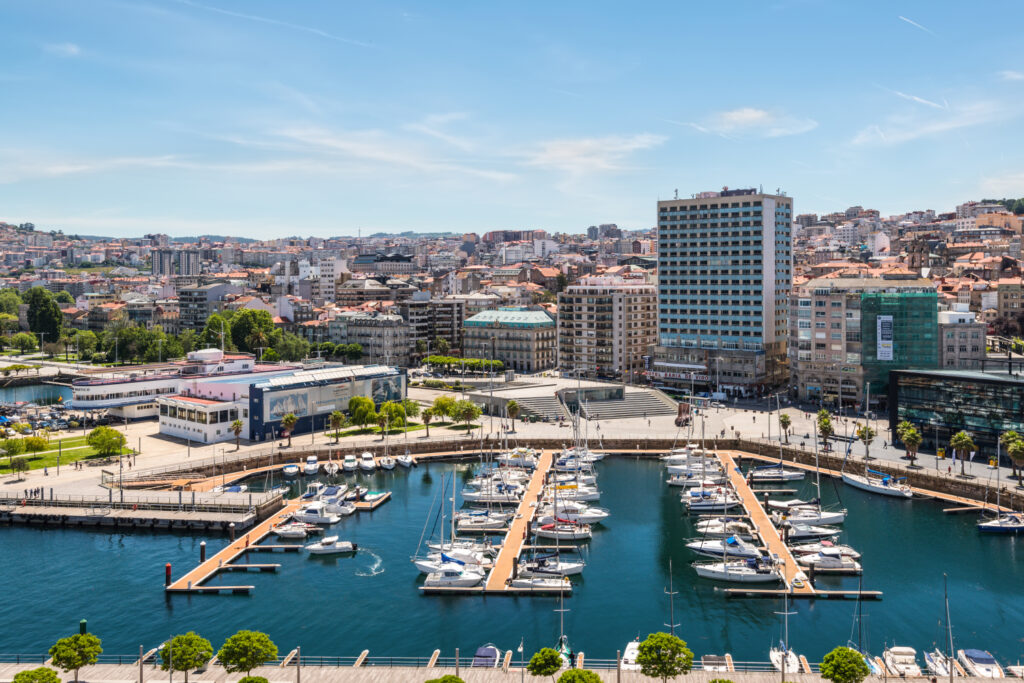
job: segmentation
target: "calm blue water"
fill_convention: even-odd
[[[43,405],[54,403],[62,396],[64,403],[72,399],[72,391],[70,387],[56,385],[38,384],[20,387],[0,388],[0,403],[27,402],[33,402]]]
[[[441,597],[419,595],[416,571],[410,562],[447,464],[361,477],[373,488],[393,490],[393,499],[373,513],[354,515],[338,524],[339,535],[360,544],[357,556],[325,559],[296,554],[254,555],[254,561],[283,563],[278,574],[223,574],[219,582],[255,584],[252,596],[174,596],[167,600],[162,589],[164,562],[172,562],[176,577],[196,564],[201,536],[0,528],[0,584],[6,588],[0,616],[0,652],[42,652],[58,637],[74,632],[83,617],[110,653],[129,653],[158,644],[170,633],[195,628],[217,644],[241,627],[265,630],[284,651],[300,644],[309,655],[353,655],[368,647],[373,655],[426,656],[437,646],[450,655],[457,645],[464,653],[490,640],[505,650],[525,639],[527,653],[554,642],[558,634],[557,598]],[[780,601],[728,599],[710,583],[696,578],[690,565],[695,558],[682,545],[694,530],[681,511],[677,490],[668,490],[658,463],[612,458],[600,465],[602,501],[614,514],[591,542],[585,576],[566,603],[566,630],[574,647],[594,658],[610,658],[632,637],[661,629],[668,619],[667,566],[673,559],[677,630],[697,654],[731,652],[738,661],[766,661],[768,647],[781,635]],[[944,516],[938,503],[891,500],[825,482],[825,497],[835,499],[837,486],[851,515],[843,539],[864,553],[864,590],[884,590],[883,601],[863,603],[866,648],[877,654],[892,641],[922,650],[942,641],[942,572],[948,573],[956,646],[989,648],[1004,663],[1016,662],[1024,651],[1024,563],[1022,540],[979,536],[972,515]],[[815,661],[850,637],[856,605],[853,601],[791,602],[790,637],[793,648]],[[856,588],[857,578],[829,579],[830,584]],[[224,537],[207,538],[212,552],[225,543]]]

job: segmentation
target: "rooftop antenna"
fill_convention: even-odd
[[[678,187],[674,192],[674,199],[678,199],[679,198],[678,191]]]

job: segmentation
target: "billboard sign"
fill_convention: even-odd
[[[876,359],[880,361],[892,361],[894,347],[893,338],[894,334],[893,329],[893,316],[889,315],[879,315],[876,319],[877,349]]]

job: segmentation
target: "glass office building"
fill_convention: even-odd
[[[962,429],[970,433],[979,450],[978,458],[995,456],[999,436],[1005,431],[1012,430],[1024,433],[1024,376],[1004,373],[992,373],[964,370],[901,370],[891,372],[889,387],[889,413],[891,434],[895,434],[895,428],[903,419],[913,423],[924,437],[921,449],[934,452],[937,445],[948,449],[950,438]],[[1010,464],[1003,453],[1002,463]]]
[[[872,390],[881,396],[886,391],[890,378],[890,371],[908,368],[929,369],[938,367],[937,310],[937,293],[933,291],[896,291],[865,291],[861,296],[861,331],[863,379],[871,384]]]

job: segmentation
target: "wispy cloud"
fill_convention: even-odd
[[[369,43],[340,36],[317,28],[257,15],[247,14],[229,10],[188,0],[174,0],[178,3],[207,11],[260,23],[277,26],[318,36],[326,39],[359,47],[374,47]]]
[[[986,197],[996,198],[1009,197],[1018,197],[1024,195],[1024,171],[997,176],[983,178],[979,187],[979,194]]]
[[[857,133],[851,141],[851,145],[895,145],[951,131],[990,123],[1012,117],[1015,112],[995,102],[980,101],[967,106],[945,110],[943,114],[925,116],[901,114],[891,116],[883,123],[869,125]]]
[[[402,126],[405,130],[422,134],[441,141],[464,152],[472,151],[474,144],[467,139],[446,132],[442,128],[449,123],[467,119],[467,114],[460,112],[451,112],[445,114],[429,115],[422,121]]]
[[[572,174],[582,174],[598,171],[617,171],[626,170],[630,167],[626,162],[627,158],[637,152],[658,147],[668,139],[663,136],[645,133],[628,136],[611,136],[587,138],[550,140],[541,143],[525,154],[524,161],[526,165],[563,171]]]
[[[764,137],[769,138],[790,136],[805,133],[817,127],[817,121],[810,118],[804,118],[753,107],[743,107],[716,113],[699,122],[689,122],[667,121],[676,125],[686,126],[706,134],[715,134],[730,139],[736,137]]]
[[[936,36],[935,32],[919,23],[899,14],[898,18],[914,27],[931,35]]]
[[[43,45],[43,49],[47,52],[54,55],[65,57],[78,57],[81,53],[81,49],[77,44],[69,42],[65,42],[61,43],[49,43]]]
[[[1000,78],[1005,81],[1024,81],[1024,72],[1012,70],[1003,70],[999,72]]]
[[[948,103],[944,101],[943,105],[912,94],[905,93],[900,91],[878,86],[882,89],[896,96],[906,100],[927,106],[938,109],[947,110],[949,109]]]

